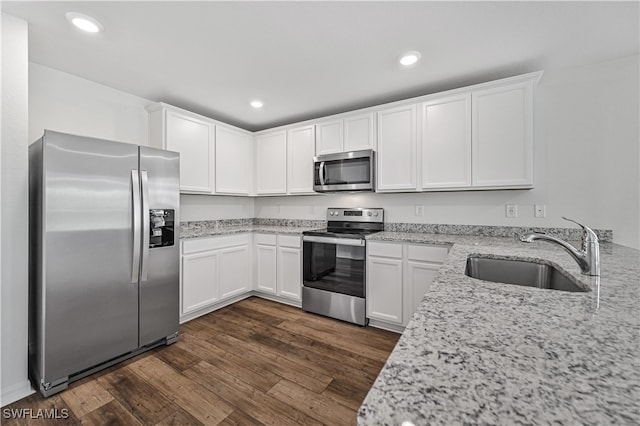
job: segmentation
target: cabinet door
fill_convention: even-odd
[[[374,113],[369,113],[367,114],[350,117],[344,119],[344,152],[371,149],[375,149],[375,139],[374,134],[375,130],[374,123]]]
[[[472,180],[473,186],[485,187],[498,186],[529,186],[533,185],[532,166],[532,100],[533,81],[472,92],[472,137],[473,169]]]
[[[421,136],[422,152],[422,189],[432,188],[471,187],[471,94],[462,95],[429,101],[422,104],[422,132]]]
[[[301,301],[302,273],[302,263],[301,250],[298,248],[282,247],[278,247],[277,279],[278,289],[278,295],[284,297],[297,301]]]
[[[249,244],[219,250],[220,262],[219,266],[220,274],[219,284],[220,288],[220,298],[225,299],[251,290],[250,275],[250,260]]]
[[[371,256],[368,256],[367,263],[367,296],[366,300],[367,308],[367,316],[372,319],[376,319],[388,322],[399,324],[403,324],[403,299],[402,295],[403,285],[403,260]]]
[[[403,324],[406,325],[417,308],[420,304],[430,285],[433,280],[438,273],[439,265],[413,261],[407,261],[406,291],[405,312]]]
[[[256,246],[256,289],[259,291],[272,294],[276,294],[277,282],[276,268],[277,250],[275,245],[258,244]]]
[[[313,163],[315,136],[314,131],[314,126],[313,125],[288,130],[288,172],[287,185],[289,194],[313,194]]]
[[[218,276],[219,255],[218,251],[209,251],[196,254],[183,256],[182,278],[182,314],[190,313],[217,301],[219,299]]]
[[[271,194],[286,194],[287,190],[287,135],[285,131],[281,131],[273,133],[263,134],[256,137],[256,159],[257,165],[256,192],[258,195]],[[309,169],[311,174],[311,166]]]
[[[249,195],[252,178],[252,138],[250,134],[223,127],[216,126],[216,138],[215,173],[216,179],[215,183],[216,193],[224,194],[243,195]]]
[[[180,190],[186,192],[212,193],[213,189],[213,175],[212,171],[214,150],[213,136],[214,136],[212,127],[209,123],[171,111],[166,111],[166,149],[180,153]]]
[[[417,180],[416,176],[417,160],[416,117],[416,105],[409,105],[378,112],[377,120],[378,124],[377,187],[378,191],[385,191],[389,192],[413,190],[417,190]]]
[[[343,152],[343,119],[331,121],[318,124],[315,126],[316,134],[316,147],[315,151],[317,156],[318,155]]]

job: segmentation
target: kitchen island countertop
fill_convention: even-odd
[[[450,245],[450,253],[357,413],[357,425],[544,424],[638,424],[640,420],[640,251],[611,243],[600,243],[601,278],[582,276],[576,262],[559,246],[540,241],[529,244],[517,242],[512,238],[484,237],[392,232],[383,232],[369,236],[369,240]],[[583,294],[487,282],[467,277],[464,272],[467,256],[471,254],[541,261],[559,267],[592,290]]]

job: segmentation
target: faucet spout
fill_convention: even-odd
[[[600,276],[599,244],[597,236],[593,230],[570,219],[563,217],[563,219],[573,222],[581,226],[584,231],[581,250],[577,249],[567,242],[556,237],[542,233],[536,232],[530,232],[520,236],[520,242],[530,243],[537,240],[545,241],[557,244],[567,251],[578,264],[583,274],[594,276]]]

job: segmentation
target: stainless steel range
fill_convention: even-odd
[[[303,281],[302,304],[303,310],[362,325],[366,325],[368,321],[366,317],[366,242],[364,236],[384,230],[384,210],[376,208],[329,208],[327,212],[327,228],[303,232]]]

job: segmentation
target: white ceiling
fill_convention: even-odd
[[[204,2],[20,2],[2,1],[2,11],[29,21],[30,60],[154,101],[162,101],[251,130],[255,130],[542,69],[556,69],[597,62],[639,53],[639,2],[627,2],[384,2]],[[64,17],[71,10],[96,17],[106,29],[99,35],[85,34],[71,27]],[[405,50],[419,50],[423,59],[414,67],[402,70],[396,60]],[[257,97],[266,103],[262,110],[253,110],[248,102]]]

